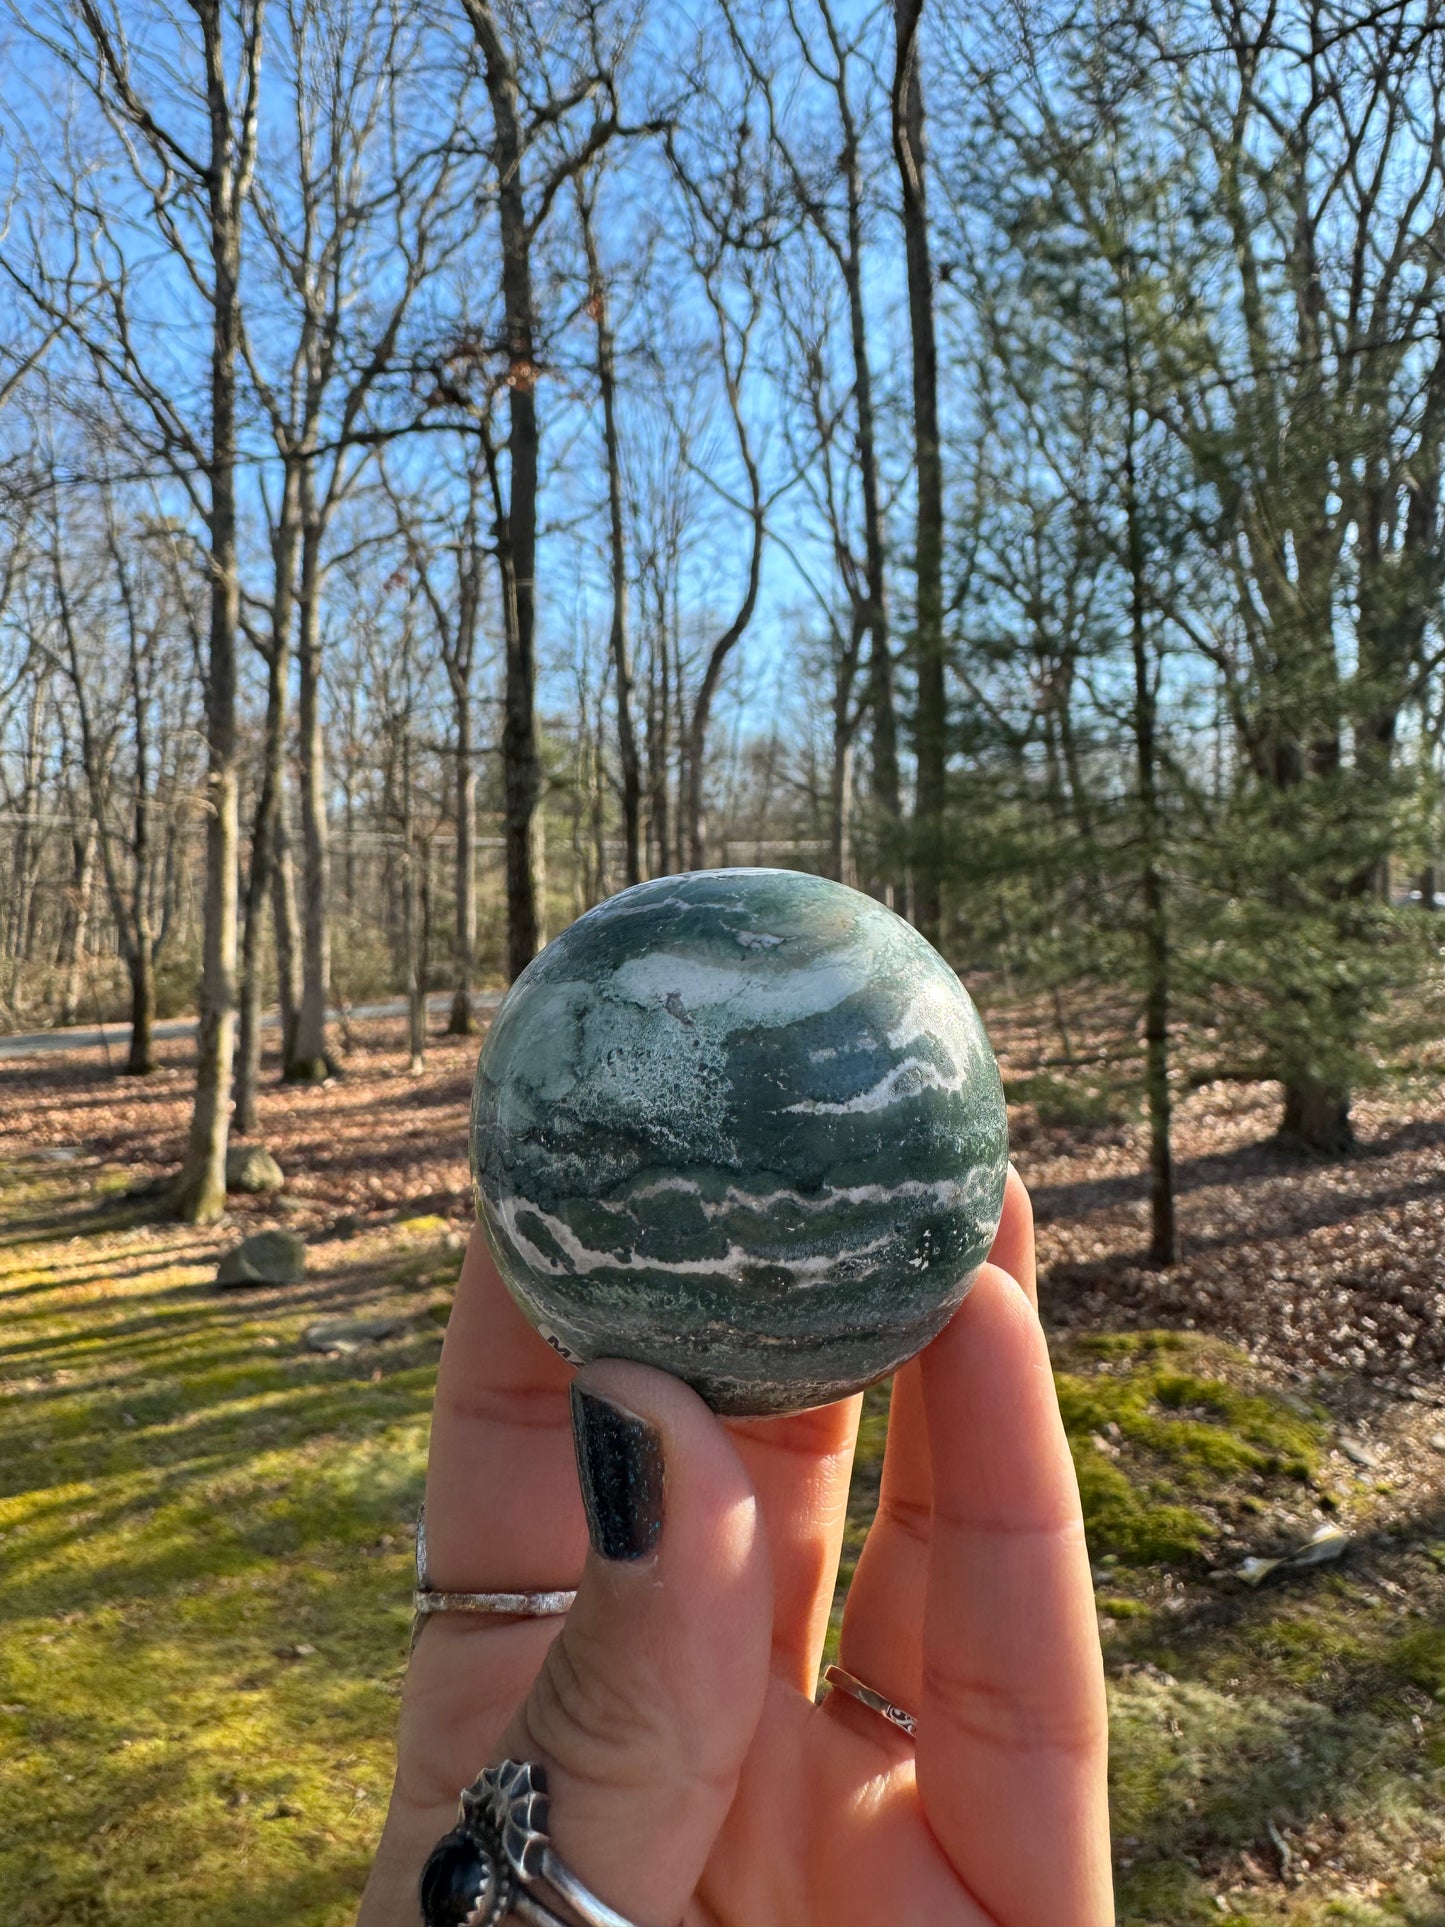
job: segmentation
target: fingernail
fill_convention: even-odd
[[[661,1533],[664,1495],[664,1463],[661,1436],[654,1426],[611,1400],[574,1384],[571,1390],[572,1417],[581,1489],[593,1548],[601,1557],[619,1562],[642,1559],[654,1551]]]

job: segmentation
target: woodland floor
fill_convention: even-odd
[[[397,1023],[356,1026],[343,1079],[320,1089],[263,1091],[264,1138],[289,1176],[281,1201],[235,1200],[227,1223],[206,1231],[161,1222],[137,1189],[175,1166],[188,1107],[187,1045],[166,1046],[157,1076],[128,1084],[95,1052],[0,1066],[0,1917],[11,1927],[336,1927],[351,1919],[384,1811],[433,1373],[469,1212],[464,1127],[474,1044],[435,1038],[422,1077],[407,1077]],[[1357,1106],[1358,1154],[1306,1163],[1270,1147],[1279,1094],[1268,1084],[1213,1083],[1181,1100],[1176,1138],[1184,1260],[1165,1276],[1142,1265],[1147,1210],[1142,1129],[1127,1109],[1043,1068],[1051,1044],[1022,1008],[994,1006],[989,1017],[1010,1088],[1014,1148],[1038,1211],[1043,1303],[1088,1517],[1114,1720],[1114,1819],[1122,1922],[1445,1923],[1445,1104],[1439,1065],[1396,1077]],[[301,1231],[310,1249],[303,1287],[220,1293],[210,1283],[219,1252],[266,1223]],[[1243,1584],[1241,1562],[1286,1551],[1329,1522],[1350,1536],[1339,1562]],[[399,1332],[347,1357],[320,1357],[301,1338],[315,1319],[388,1313]],[[883,1391],[868,1398],[844,1580],[869,1517],[887,1411]]]

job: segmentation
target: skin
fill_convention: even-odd
[[[443,1352],[426,1497],[431,1584],[463,1590],[581,1587],[566,1621],[430,1620],[408,1672],[394,1797],[359,1927],[417,1922],[416,1878],[430,1846],[454,1823],[458,1791],[491,1759],[539,1758],[550,1773],[553,1846],[596,1894],[643,1927],[682,1922],[736,1927],[1106,1927],[1112,1920],[1102,1663],[1078,1494],[1037,1311],[1032,1213],[1023,1183],[1012,1171],[992,1257],[951,1325],[895,1379],[880,1504],[846,1604],[840,1663],[919,1718],[917,1743],[840,1692],[813,1699],[836,1570],[859,1410],[857,1399],[779,1420],[721,1422],[683,1385],[641,1366],[601,1360],[582,1381],[657,1427],[667,1463],[664,1526],[654,1555],[611,1563],[589,1552],[573,1454],[568,1393],[574,1374],[527,1326],[500,1283],[479,1234],[471,1242]]]

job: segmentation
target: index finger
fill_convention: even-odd
[[[1060,1416],[1047,1348],[1037,1316],[1014,1278],[987,1264],[960,1312],[921,1357],[933,1491],[917,1748],[918,1790],[933,1833],[971,1893],[995,1920],[1069,1922],[1071,1927],[1104,1927],[1113,1917],[1106,1794],[1107,1732],[1100,1647],[1076,1478]]]
[[[585,1558],[586,1532],[575,1470],[568,1390],[574,1371],[528,1324],[500,1278],[480,1224],[471,1235],[444,1341],[435,1398],[427,1483],[428,1579],[440,1591],[519,1591],[575,1588]]]
[[[479,1225],[472,1232],[443,1346],[433,1417],[426,1503],[428,1584],[438,1590],[459,1592],[569,1590],[576,1586],[585,1557],[586,1531],[574,1463],[568,1390],[572,1371],[529,1326],[505,1290]],[[397,1775],[383,1839],[360,1919],[369,1924],[415,1917],[416,1878],[428,1851],[449,1824],[459,1790],[473,1778],[528,1690],[562,1621],[559,1617],[517,1619],[448,1612],[429,1618],[408,1667],[399,1738]]]

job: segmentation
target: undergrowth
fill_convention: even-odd
[[[0,1299],[6,1398],[0,1404],[0,1919],[6,1927],[338,1927],[352,1918],[384,1813],[407,1628],[411,1543],[445,1298],[457,1261],[443,1220],[415,1216],[342,1248],[346,1261],[286,1295],[218,1294],[210,1285],[216,1247],[204,1235],[149,1221],[104,1172],[0,1172]],[[1138,1927],[1232,1918],[1302,1927],[1427,1927],[1445,1920],[1445,1626],[1350,1563],[1254,1593],[1213,1583],[1221,1519],[1255,1523],[1329,1500],[1331,1416],[1314,1398],[1276,1392],[1229,1347],[1190,1332],[1076,1335],[1057,1353],[1060,1401],[1080,1480],[1106,1638],[1113,1726],[1113,1806],[1122,1923]],[[886,1387],[867,1394],[833,1628],[876,1501],[887,1422]],[[404,1334],[344,1360],[306,1351],[300,1335],[318,1314],[363,1308],[404,1311]],[[1440,1526],[1413,1557],[1424,1575]]]

